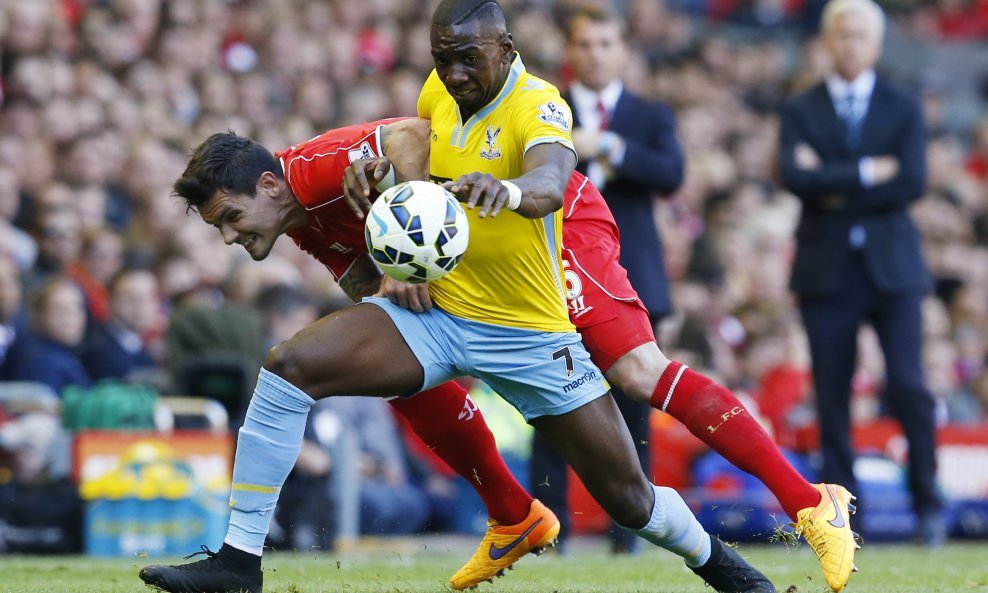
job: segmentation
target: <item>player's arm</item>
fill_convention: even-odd
[[[470,208],[479,204],[481,208],[479,216],[484,217],[488,214],[495,217],[503,207],[512,210],[527,218],[541,218],[562,207],[564,191],[576,166],[576,155],[571,149],[561,144],[553,142],[535,145],[526,152],[523,164],[524,173],[515,179],[500,181],[489,174],[471,173],[450,182],[442,184]]]
[[[394,184],[409,180],[428,180],[430,120],[412,118],[381,126],[381,139],[384,155],[380,157],[356,160],[346,170],[344,176],[344,196],[354,211],[360,218],[370,208],[371,202],[370,198],[372,189],[383,191]]]
[[[350,299],[357,303],[367,296],[380,296],[385,297],[395,304],[417,312],[429,311],[432,307],[432,303],[428,293],[428,287],[423,284],[413,284],[403,283],[382,275],[372,258],[367,254],[362,254],[357,257],[339,280],[339,286]]]
[[[367,254],[360,254],[338,281],[339,286],[349,298],[355,302],[359,302],[363,297],[374,295],[379,289],[381,285],[382,274],[371,257]]]

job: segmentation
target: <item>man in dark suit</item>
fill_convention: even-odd
[[[589,8],[575,13],[567,23],[567,56],[576,80],[563,96],[572,107],[574,118],[573,141],[580,159],[577,169],[589,177],[605,198],[620,231],[620,260],[654,323],[672,312],[662,246],[654,221],[653,197],[673,193],[683,180],[684,159],[677,136],[674,114],[666,105],[645,100],[625,90],[621,77],[628,60],[624,22],[613,12]],[[561,518],[563,538],[569,530],[566,496],[567,478],[565,462],[537,435],[533,443],[532,464],[532,488]],[[649,405],[629,398],[615,388],[616,400],[631,431],[643,469],[649,474]],[[612,527],[612,550],[616,552],[633,552],[637,538],[625,530]]]
[[[931,278],[922,257],[920,236],[908,212],[909,205],[921,197],[926,183],[925,128],[918,101],[876,77],[874,67],[881,53],[884,19],[881,8],[871,0],[831,0],[823,12],[822,28],[825,45],[833,61],[834,72],[826,80],[793,99],[783,108],[779,162],[784,185],[800,198],[803,206],[790,285],[799,298],[799,308],[809,341],[823,457],[822,480],[843,484],[858,493],[854,479],[849,404],[859,325],[867,320],[879,336],[887,369],[886,398],[891,414],[901,423],[909,445],[909,483],[923,541],[935,546],[945,539],[940,502],[935,487],[935,446],[934,401],[923,376],[921,302],[931,287]]]

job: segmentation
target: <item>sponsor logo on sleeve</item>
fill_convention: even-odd
[[[368,141],[364,141],[359,147],[348,151],[348,157],[350,162],[352,163],[357,160],[361,159],[374,158],[377,156]]]
[[[538,106],[539,114],[537,119],[568,132],[570,129],[570,117],[569,110],[562,104],[550,101]]]

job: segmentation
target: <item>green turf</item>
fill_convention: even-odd
[[[267,555],[265,593],[413,593],[445,590],[444,581],[471,549],[474,540],[424,540],[412,540],[402,545],[337,554],[313,553]],[[506,578],[481,586],[478,593],[669,593],[710,591],[671,554],[650,550],[633,557],[610,557],[599,544],[582,545],[563,556],[526,557]],[[866,546],[857,556],[860,572],[853,575],[847,593],[988,592],[988,543],[967,545],[955,544],[936,551],[904,546]],[[149,591],[136,577],[140,566],[160,559],[130,558],[105,560],[80,557],[0,557],[0,591],[7,593],[42,593],[49,592],[108,593]],[[740,552],[766,572],[781,593],[823,593],[828,590],[823,583],[814,555],[804,546],[793,550],[781,545],[744,546]]]

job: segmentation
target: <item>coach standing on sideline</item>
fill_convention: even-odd
[[[796,237],[797,249],[791,279],[809,341],[823,458],[821,480],[840,483],[861,495],[854,479],[849,404],[859,325],[867,320],[877,332],[887,368],[886,399],[891,413],[901,423],[909,445],[909,485],[920,528],[919,535],[927,545],[940,545],[946,538],[940,502],[935,486],[935,438],[934,399],[925,384],[921,356],[923,343],[921,302],[931,287],[931,278],[922,258],[920,236],[907,208],[922,195],[926,184],[925,127],[918,101],[876,77],[874,67],[880,57],[885,21],[882,9],[871,0],[831,0],[823,11],[822,34],[835,70],[826,80],[791,100],[782,113],[780,163],[784,185],[801,199],[803,210]]]
[[[578,170],[588,176],[602,193],[620,230],[621,263],[647,309],[653,325],[662,317],[672,312],[661,241],[654,223],[653,196],[671,194],[682,184],[684,162],[672,110],[663,104],[650,102],[627,91],[620,78],[627,64],[629,50],[625,42],[625,23],[618,15],[603,8],[585,8],[573,14],[567,23],[567,58],[577,79],[563,96],[574,112],[573,142],[579,157]],[[537,435],[533,443],[531,488],[559,515],[563,528],[561,536],[565,538],[569,529],[566,495],[567,477],[565,462]],[[643,470],[649,475],[649,405],[629,398],[612,386],[616,401],[631,431]],[[611,526],[612,551],[632,552],[636,545],[636,538],[625,530]],[[580,326],[579,298],[571,299],[571,318]],[[572,292],[580,288],[570,283],[566,288]]]

